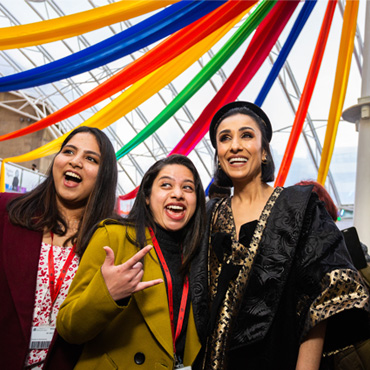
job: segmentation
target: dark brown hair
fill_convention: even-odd
[[[142,180],[133,206],[127,218],[122,223],[134,226],[136,232],[135,241],[128,233],[127,235],[130,240],[141,248],[147,245],[145,233],[145,228],[150,227],[155,231],[155,224],[154,219],[146,200],[150,197],[153,183],[161,170],[166,166],[175,164],[182,165],[189,169],[192,173],[194,178],[195,190],[197,201],[195,213],[185,227],[183,232],[184,238],[182,245],[183,247],[183,262],[181,270],[183,274],[187,274],[190,268],[190,264],[196,253],[201,242],[205,229],[205,195],[199,174],[191,160],[182,155],[172,155],[158,161],[153,165],[149,169],[145,174]]]
[[[228,186],[227,188],[216,185],[213,181],[209,187],[208,194],[209,199],[227,197],[231,195],[231,190]]]
[[[246,115],[252,118],[257,124],[261,132],[262,136],[262,150],[264,150],[266,154],[266,162],[261,164],[261,181],[265,183],[273,181],[275,177],[274,175],[275,167],[271,152],[265,123],[255,112],[248,108],[244,107],[236,107],[227,111],[224,115],[220,117],[219,122],[220,123],[225,119],[229,117],[234,115],[241,114]],[[214,181],[218,186],[225,187],[232,187],[233,185],[232,181],[218,165],[218,153],[216,147],[215,158],[215,166],[216,170],[214,176]],[[215,130],[216,133],[216,127]]]
[[[103,219],[110,217],[115,217],[114,210],[116,202],[117,168],[115,153],[112,145],[109,139],[100,129],[81,126],[71,132],[63,142],[59,151],[56,155],[58,155],[66,144],[78,133],[89,133],[94,136],[100,149],[101,157],[97,178],[93,189],[87,200],[84,213],[79,223],[78,231],[64,242],[64,246],[70,241],[76,244],[76,253],[81,256],[86,248],[89,241],[96,228],[97,223]],[[7,207],[10,221],[14,224],[33,230],[38,231],[49,230],[58,235],[62,236],[66,234],[67,230],[67,222],[60,213],[57,206],[56,197],[56,192],[52,173],[55,156],[47,173],[47,178],[33,190],[10,201]]]

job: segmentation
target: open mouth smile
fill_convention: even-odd
[[[227,161],[231,164],[242,164],[247,163],[248,159],[243,157],[235,157],[231,158]]]
[[[174,205],[167,205],[169,206],[164,207],[168,210],[175,213],[180,213],[185,211],[185,207],[184,206]]]
[[[83,180],[82,179],[78,174],[71,171],[67,171],[65,174],[65,177],[67,181],[72,181],[78,183],[79,183]]]
[[[178,204],[170,204],[166,206],[165,207],[165,211],[168,217],[173,220],[176,221],[180,221],[185,217],[186,213],[186,208],[184,205]]]

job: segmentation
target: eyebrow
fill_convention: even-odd
[[[249,126],[244,126],[240,128],[239,127],[238,132],[241,132],[247,130],[253,130],[251,131],[255,132],[255,129]],[[221,135],[223,133],[228,133],[232,131],[229,129],[225,129],[221,131],[220,131],[218,135]]]
[[[164,175],[162,176],[157,180],[168,179],[173,180],[173,181],[176,179],[170,176]],[[195,184],[195,182],[193,180],[187,179],[183,181],[185,182],[189,182],[193,184]]]
[[[84,153],[89,154],[95,155],[99,157],[100,159],[101,155],[100,154],[94,151],[90,150],[85,150]],[[63,148],[63,149],[67,147],[74,148],[72,149],[78,150],[78,148],[74,145],[70,144],[66,144]]]

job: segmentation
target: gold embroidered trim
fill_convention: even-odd
[[[324,352],[322,356],[325,357],[329,357],[335,355],[339,353],[347,350],[351,348],[355,348],[354,347],[353,345],[348,345],[350,346],[347,346],[343,348],[333,351],[329,352]]]
[[[227,347],[232,319],[236,316],[239,308],[238,303],[242,301],[242,296],[248,280],[251,268],[259,246],[268,218],[277,199],[284,189],[280,187],[274,189],[261,214],[250,243],[249,247],[244,246],[236,240],[236,231],[231,206],[231,199],[229,198],[218,203],[213,214],[211,225],[210,238],[213,233],[220,232],[230,233],[232,242],[231,253],[221,264],[210,248],[208,264],[210,295],[212,302],[217,292],[218,279],[221,272],[222,265],[231,263],[242,266],[236,279],[230,282],[219,312],[216,326],[211,336],[208,341],[206,351],[206,365],[208,370],[214,370],[223,368],[225,359],[225,351]],[[217,213],[217,220],[214,219]]]
[[[346,269],[341,270],[337,269],[330,272],[325,275],[321,282],[322,288],[322,292],[314,301],[311,305],[304,330],[304,336],[313,327],[322,321],[347,309],[355,308],[369,310],[369,294],[363,282],[361,277],[357,271]]]

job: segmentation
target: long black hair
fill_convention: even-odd
[[[153,165],[149,169],[144,175],[133,206],[127,218],[122,223],[132,225],[135,229],[136,234],[134,238],[128,233],[127,235],[130,240],[141,248],[148,244],[145,234],[145,229],[151,227],[154,231],[156,227],[153,216],[147,203],[147,199],[149,199],[151,194],[153,184],[160,171],[165,167],[169,165],[182,165],[189,169],[192,173],[194,178],[195,190],[197,202],[195,212],[183,231],[184,238],[182,243],[183,251],[183,261],[181,270],[185,275],[189,270],[191,261],[195,255],[200,244],[205,230],[205,195],[199,174],[191,160],[182,155],[172,155],[158,161]]]
[[[42,231],[47,230],[61,236],[65,235],[67,231],[67,223],[58,209],[56,192],[53,175],[53,167],[55,158],[62,150],[67,143],[78,133],[89,133],[94,136],[98,144],[101,155],[101,159],[95,185],[86,202],[85,210],[79,223],[78,231],[64,242],[64,246],[70,241],[76,244],[76,251],[81,257],[93,233],[98,222],[106,218],[111,217],[115,218],[114,210],[116,205],[117,167],[115,153],[112,145],[108,137],[100,129],[84,126],[80,126],[71,132],[63,142],[59,151],[53,159],[47,173],[47,178],[33,190],[10,201],[7,207],[10,221],[14,224],[36,231]]]
[[[274,162],[272,156],[265,123],[255,112],[250,109],[246,107],[240,106],[242,107],[236,107],[229,110],[223,115],[219,118],[217,126],[225,119],[228,117],[240,114],[246,115],[252,118],[257,124],[261,132],[262,136],[262,150],[264,150],[266,154],[266,161],[261,164],[261,181],[265,183],[273,181],[275,177],[274,175],[275,167]],[[222,187],[233,187],[233,184],[231,180],[222,169],[218,164],[218,157],[217,146],[216,148],[214,162],[215,167],[214,182],[218,185]],[[216,134],[216,128],[213,133]]]

